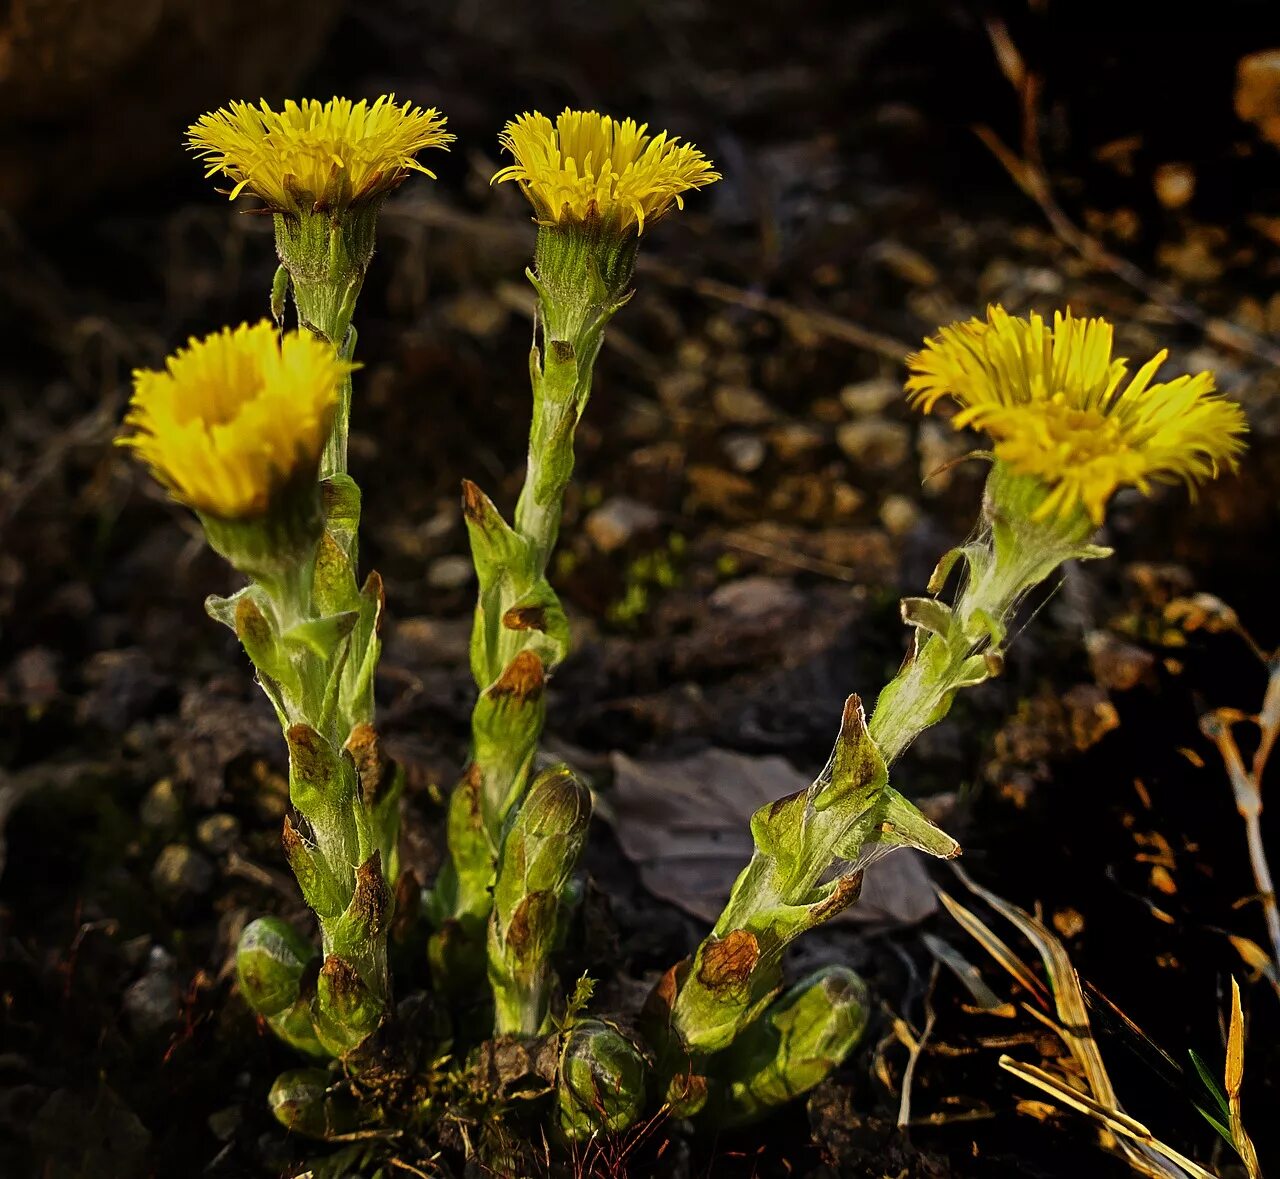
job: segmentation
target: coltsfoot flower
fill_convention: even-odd
[[[328,343],[306,332],[281,334],[266,320],[257,324],[224,329],[199,340],[193,339],[169,358],[163,370],[138,370],[133,374],[134,390],[125,424],[132,430],[117,441],[133,450],[174,498],[201,514],[221,520],[252,520],[267,515],[279,493],[292,484],[314,481],[336,408],[340,381],[356,366],[340,359]]]
[[[348,207],[382,198],[415,171],[434,178],[434,174],[414,157],[421,150],[446,147],[455,138],[444,131],[446,120],[434,108],[422,109],[408,102],[399,107],[392,96],[379,97],[373,104],[336,97],[325,103],[312,99],[286,102],[278,113],[267,103],[230,102],[229,107],[204,115],[188,129],[188,146],[208,164],[208,177],[220,172],[236,182],[229,195],[233,199],[246,189],[260,198],[272,212],[299,215],[315,212],[343,213]]]
[[[1034,477],[1050,489],[1034,517],[1067,516],[1083,508],[1095,525],[1102,524],[1106,502],[1120,486],[1132,485],[1147,495],[1155,482],[1182,482],[1190,487],[1236,465],[1248,424],[1239,406],[1214,392],[1213,375],[1207,372],[1151,383],[1168,352],[1161,351],[1130,377],[1127,360],[1112,357],[1113,328],[1105,319],[1076,319],[1068,311],[1055,313],[1052,329],[1036,312],[1024,320],[992,305],[985,321],[974,319],[945,327],[907,360],[911,375],[905,387],[914,404],[928,412],[945,396],[960,405],[952,425],[981,429],[993,438],[995,456],[1017,474]]]
[[[721,178],[700,150],[690,144],[680,144],[665,132],[650,136],[645,125],[630,119],[617,120],[597,112],[566,109],[554,123],[539,112],[527,113],[507,123],[499,141],[516,161],[496,174],[492,182],[517,181],[543,224],[583,223],[598,218],[624,229],[634,226],[637,233],[675,207],[683,208],[683,192],[708,185]]]

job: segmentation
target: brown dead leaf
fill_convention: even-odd
[[[753,851],[748,821],[755,809],[807,787],[808,781],[789,762],[778,756],[749,756],[721,749],[710,749],[680,760],[639,761],[617,752],[611,756],[616,778],[611,820],[625,854],[639,869],[644,886],[656,896],[709,923],[716,919],[739,872],[745,867]],[[937,903],[921,857],[915,851],[901,850],[874,863],[866,872],[860,900],[836,917],[836,921],[867,924],[919,922],[936,911]]]

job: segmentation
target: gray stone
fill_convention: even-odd
[[[755,472],[763,465],[767,452],[766,444],[758,435],[746,433],[734,433],[723,439],[722,447],[734,469],[743,474]]]
[[[873,416],[880,413],[895,402],[905,397],[902,388],[896,381],[885,378],[876,378],[845,386],[840,392],[840,403],[851,413],[857,416]]]
[[[624,547],[639,535],[655,530],[661,522],[661,515],[649,505],[624,497],[613,497],[589,514],[583,524],[587,534],[597,549],[605,553],[611,553]]]
[[[740,621],[756,620],[770,616],[779,617],[793,614],[804,608],[806,599],[802,593],[787,580],[761,575],[754,575],[729,582],[717,588],[708,599],[711,609],[731,614]]]
[[[862,469],[877,471],[889,470],[900,466],[909,454],[911,442],[911,431],[903,424],[878,418],[867,418],[844,423],[837,430],[837,442],[841,450]]]
[[[427,581],[432,588],[440,590],[453,590],[465,588],[474,578],[474,568],[469,557],[458,555],[447,555],[436,559],[429,565],[427,573]]]
[[[180,1013],[178,991],[167,954],[162,965],[151,964],[144,975],[125,989],[122,999],[123,1010],[132,1031],[139,1036],[152,1036],[178,1020]]]

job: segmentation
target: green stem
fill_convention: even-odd
[[[1008,617],[1029,586],[1028,579],[1040,565],[1042,559],[1015,553],[1012,560],[993,559],[982,573],[963,590],[954,608],[954,634],[948,635],[930,634],[922,640],[917,656],[906,664],[882,692],[868,727],[886,762],[891,765],[912,743],[919,734],[934,723],[940,711],[965,680],[967,660],[992,644],[992,636],[983,630],[982,619],[1002,620]],[[966,641],[964,635],[979,634],[973,641]]]
[[[470,990],[484,973],[484,935],[492,904],[492,889],[508,816],[524,796],[545,717],[541,685],[568,651],[569,627],[545,575],[558,537],[565,492],[573,474],[575,430],[590,395],[593,370],[607,321],[626,300],[635,254],[635,235],[608,235],[595,223],[572,228],[541,226],[531,279],[538,296],[530,372],[533,403],[526,472],[511,528],[478,488],[467,484],[464,503],[480,585],[470,663],[480,693],[473,713],[471,765],[451,800],[448,828],[450,855],[433,892],[431,908],[437,927],[430,955],[441,981],[456,992]]]
[[[277,214],[274,219],[277,251],[282,267],[287,270],[300,325],[331,343],[348,361],[354,353],[355,341],[352,319],[374,247],[377,216],[381,206],[380,200],[349,208],[340,217],[323,211],[303,215]],[[349,375],[340,392],[340,402],[322,462],[322,478],[347,472],[347,446],[352,387]],[[278,316],[282,302],[277,284],[272,293],[272,311]]]
[[[213,613],[236,628],[285,727],[290,757],[290,799],[299,824],[287,818],[283,838],[286,855],[321,929],[322,960],[311,1001],[299,993],[274,1025],[286,1041],[343,1056],[360,1046],[391,1005],[386,939],[393,904],[388,881],[395,879],[399,779],[382,763],[372,722],[372,677],[380,649],[381,583],[374,573],[361,589],[356,578],[360,491],[346,474],[352,380],[345,377],[321,464],[322,489],[308,488],[307,504],[324,503],[323,527],[317,522],[306,554],[276,565],[264,563],[244,601],[216,606]],[[271,311],[281,321],[286,288],[292,291],[300,325],[333,344],[346,361],[355,353],[356,333],[351,320],[372,250],[377,204],[337,217],[322,213],[275,218],[277,248],[283,268],[272,289]],[[265,959],[261,936],[242,946],[247,963],[261,971]],[[282,957],[277,977],[298,986],[297,954]],[[278,1004],[282,987],[274,988],[271,1003]]]
[[[348,452],[349,424],[352,401],[353,385],[352,377],[349,372],[344,378],[339,390],[339,399],[330,433],[323,452],[321,466],[321,478],[328,478],[336,474],[346,474],[348,467]],[[350,361],[354,354],[357,336],[355,325],[349,325],[339,354],[343,360]]]

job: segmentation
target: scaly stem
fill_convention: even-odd
[[[530,373],[533,403],[526,472],[512,528],[474,484],[464,484],[464,507],[480,586],[471,647],[471,668],[480,693],[473,713],[471,762],[451,801],[448,828],[450,856],[434,888],[430,908],[438,929],[430,947],[432,962],[443,983],[455,992],[471,990],[484,972],[486,926],[492,907],[492,890],[507,819],[525,794],[545,717],[543,682],[568,651],[568,625],[546,574],[559,531],[565,492],[573,473],[575,429],[590,396],[593,371],[607,321],[626,300],[635,254],[635,233],[617,237],[596,225],[571,228],[541,226],[531,279],[538,296]]]
[[[869,731],[888,764],[892,764],[929,725],[966,678],[965,665],[972,656],[991,644],[991,635],[982,632],[972,643],[933,633],[923,639],[916,657],[906,664],[883,691],[869,722]],[[962,592],[954,608],[957,636],[974,632],[976,620],[984,617],[997,620],[1007,618],[1027,586],[1027,576],[1036,562],[1030,561],[1002,563],[994,560]]]
[[[315,1054],[347,1055],[366,1039],[391,1005],[387,937],[397,865],[398,797],[403,780],[383,764],[373,723],[373,676],[380,651],[381,581],[372,573],[362,588],[356,578],[360,493],[346,473],[352,381],[346,376],[321,464],[322,488],[299,501],[322,506],[311,549],[282,570],[265,564],[260,574],[241,564],[257,582],[236,599],[211,605],[211,611],[238,633],[280,718],[289,748],[291,813],[282,835],[286,856],[321,927],[323,960],[317,976],[306,974],[302,952],[273,926],[251,925],[241,944],[240,973],[247,997],[286,1041]],[[287,292],[292,292],[300,324],[331,344],[349,361],[357,343],[351,319],[372,251],[377,211],[376,201],[339,217],[324,213],[275,216],[276,242],[281,264],[271,295],[272,315],[281,322]],[[300,992],[305,977],[316,978],[312,999]]]
[[[283,268],[287,271],[300,324],[331,343],[348,360],[354,353],[355,335],[351,325],[359,293],[373,252],[377,218],[381,200],[350,208],[341,218],[321,211],[304,215],[278,214],[274,217],[277,251]],[[348,432],[352,387],[349,375],[340,391],[340,401],[322,463],[321,478],[346,473]],[[283,310],[279,289],[273,289],[273,313]]]

